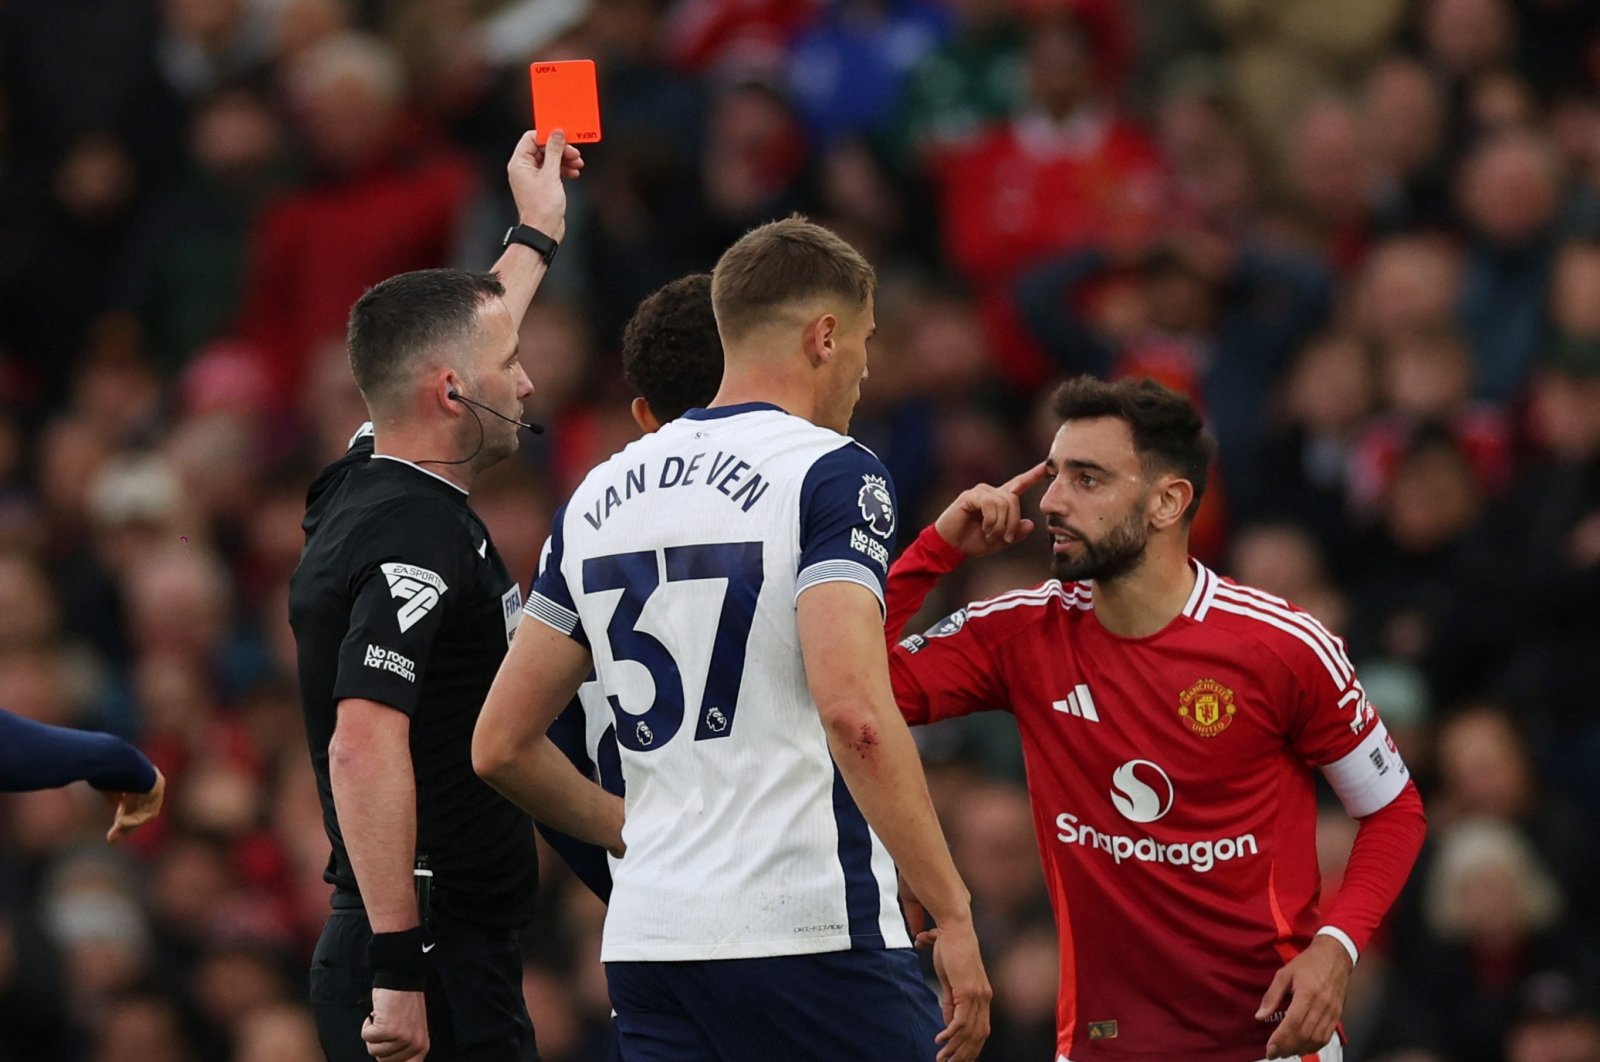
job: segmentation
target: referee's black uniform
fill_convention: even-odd
[[[532,820],[475,776],[470,751],[474,726],[520,613],[520,594],[482,524],[468,506],[466,491],[412,463],[374,455],[370,430],[364,429],[344,456],[326,468],[310,488],[304,527],[308,540],[291,584],[290,602],[308,738],[332,854],[324,877],[336,887],[332,914],[315,954],[310,993],[323,1042],[335,1062],[368,1062],[360,1028],[370,1008],[369,927],[334,810],[327,754],[340,699],[364,697],[410,716],[410,743],[416,790],[417,851],[435,874],[429,923],[434,937],[429,997],[430,1062],[531,1060],[537,1057],[521,989],[520,959],[514,933],[531,915],[538,878]]]

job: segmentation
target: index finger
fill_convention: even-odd
[[[527,130],[522,135],[513,151],[512,159],[514,163],[518,158],[527,157],[537,159],[539,151],[536,130]]]
[[[1049,473],[1045,462],[1041,462],[1031,468],[1009,480],[1001,486],[1002,490],[1019,495],[1026,493],[1049,477]]]

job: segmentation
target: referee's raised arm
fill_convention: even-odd
[[[553,131],[546,145],[539,145],[534,130],[523,134],[506,168],[518,215],[517,224],[511,227],[504,238],[504,252],[492,269],[507,289],[503,299],[515,325],[519,327],[536,289],[555,258],[556,249],[565,234],[566,195],[563,180],[578,178],[585,163],[577,147],[566,144],[562,131]]]
[[[565,178],[577,177],[583,159],[557,135],[541,148],[528,132],[507,167],[518,216],[492,273],[433,268],[392,277],[367,291],[351,309],[348,339],[351,368],[372,422],[311,486],[304,523],[307,540],[289,595],[308,738],[331,849],[326,878],[334,886],[333,911],[314,956],[310,990],[322,1048],[332,1062],[457,1057],[494,1044],[497,1058],[535,1060],[533,1030],[521,992],[521,965],[514,934],[530,915],[538,873],[531,821],[473,774],[470,746],[474,725],[521,613],[521,593],[468,500],[478,475],[515,451],[531,384],[519,358],[519,326],[565,232]]]

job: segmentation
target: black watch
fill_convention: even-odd
[[[525,245],[533,249],[541,255],[548,265],[553,264],[559,245],[556,240],[538,229],[520,223],[512,226],[507,230],[502,242],[502,249],[514,243]]]

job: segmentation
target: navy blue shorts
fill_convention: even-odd
[[[920,965],[912,949],[835,952],[796,956],[681,962],[611,962],[606,968],[621,1058],[627,1062],[837,1062],[930,1062],[938,1052],[933,1038],[944,1028],[936,998],[921,976]]]

